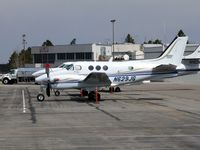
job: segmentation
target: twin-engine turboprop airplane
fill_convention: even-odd
[[[72,88],[79,89],[83,90],[83,95],[88,95],[88,99],[94,99],[98,98],[100,101],[100,95],[97,90],[103,87],[110,87],[111,90],[120,91],[120,89],[118,86],[126,84],[133,84],[138,82],[155,78],[161,78],[174,77],[178,75],[177,67],[181,65],[182,58],[183,60],[183,55],[188,37],[176,37],[172,42],[161,55],[161,56],[155,59],[143,60],[120,61],[98,62],[74,62],[68,65],[68,69],[63,69],[59,71],[49,72],[48,68],[46,69],[46,73],[36,78],[36,82],[41,83],[42,89],[46,88],[46,95],[50,96],[50,89],[56,90]],[[43,101],[45,98],[43,91],[37,95],[38,101]],[[55,94],[57,93],[54,94],[59,95],[59,93]]]

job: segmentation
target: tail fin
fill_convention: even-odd
[[[200,59],[200,44],[195,51],[191,54],[183,57],[185,58],[183,59]]]
[[[156,59],[154,60],[157,61],[160,63],[165,64],[171,64],[176,65],[176,66],[180,64],[184,56],[183,56],[186,45],[188,38],[189,37],[176,37],[160,56]]]

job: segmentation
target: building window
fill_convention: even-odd
[[[57,55],[57,59],[60,60],[65,60],[66,59],[65,54],[66,53],[58,53]]]
[[[80,52],[82,53],[75,53],[76,57],[76,60],[83,60],[84,58],[84,53]]]
[[[37,63],[54,63],[55,61],[55,54],[34,54],[34,62]]]
[[[47,57],[47,63],[54,63],[55,61],[55,54],[48,54]]]
[[[108,70],[108,66],[104,65],[103,68],[103,70],[106,70],[104,71]]]
[[[42,55],[40,54],[34,54],[34,63],[43,63],[42,60]]]
[[[66,59],[69,60],[74,60],[74,53],[66,53]]]
[[[96,67],[96,71],[97,69],[99,71],[101,68],[98,64]]]
[[[106,47],[101,47],[100,50],[101,55],[104,56],[106,55]]]
[[[92,59],[92,52],[86,52],[85,55],[85,59],[90,60]]]
[[[91,64],[88,68],[91,72],[94,68]]]

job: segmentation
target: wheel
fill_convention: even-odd
[[[83,96],[88,96],[88,91],[84,90],[81,92],[83,92]]]
[[[95,92],[93,91],[89,93],[88,96],[88,100],[95,100]]]
[[[110,93],[114,92],[114,87],[110,87],[109,90]]]
[[[115,90],[115,92],[121,92],[121,89],[118,87],[116,87]]]
[[[7,84],[9,84],[9,79],[8,78],[4,78],[2,82],[2,83],[6,85]]]
[[[41,102],[42,101],[44,101],[45,97],[43,94],[38,94],[37,96],[37,100]]]
[[[55,96],[60,96],[60,91],[56,90],[58,91],[55,91]]]

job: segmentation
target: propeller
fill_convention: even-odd
[[[49,98],[50,94],[51,85],[49,77],[49,72],[50,64],[45,64],[45,69],[47,76],[48,80],[47,83],[46,94]]]

